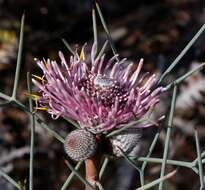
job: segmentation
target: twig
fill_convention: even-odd
[[[24,13],[21,19],[21,27],[20,31],[19,44],[18,51],[17,60],[16,71],[15,76],[14,85],[12,93],[12,99],[16,99],[17,89],[18,84],[19,80],[20,72],[21,62],[22,54],[23,44],[24,32],[24,28],[25,16]]]
[[[66,47],[71,53],[71,54],[75,55],[75,52],[73,51],[71,47],[65,39],[63,37],[62,41]]]
[[[155,135],[155,136],[149,148],[146,158],[149,158],[151,155],[153,151],[159,137],[159,133],[160,135],[159,130]],[[144,171],[147,164],[147,160],[144,160],[142,166],[141,167],[141,171],[142,171],[140,176],[141,186],[145,185],[144,184]]]
[[[2,170],[0,168],[0,176],[4,177],[5,179],[19,190],[22,190],[20,185],[13,179],[9,176]]]
[[[198,133],[197,129],[195,127],[194,132],[196,145],[197,155],[198,164],[199,174],[200,184],[200,188],[203,189],[204,185],[204,177],[203,173],[202,160],[200,152],[200,147]]]
[[[174,160],[166,160],[166,164],[173,165],[181,167],[186,167],[191,169],[193,164],[191,163],[193,162],[189,162]],[[159,164],[163,162],[163,159],[159,158],[150,158],[144,157],[140,157],[136,160],[141,161],[146,162],[144,161],[151,163],[159,163]]]
[[[166,175],[162,177],[147,184],[142,187],[135,189],[138,190],[145,190],[150,188],[164,181],[169,178],[170,178],[176,174],[177,170],[175,170]]]
[[[158,82],[159,85],[165,77],[169,74],[178,63],[186,53],[191,47],[203,32],[204,32],[205,28],[205,24],[203,24],[201,28],[199,30],[189,42],[181,52],[176,58],[173,62],[161,76]]]
[[[96,17],[96,13],[94,5],[92,5],[92,18],[93,28],[94,42],[96,45],[96,53],[98,50],[98,41],[97,30]],[[96,56],[95,54],[94,56]]]
[[[31,128],[30,137],[30,153],[29,170],[29,190],[33,190],[33,166],[34,150],[34,146],[35,130],[35,116],[33,115],[29,115],[30,117],[30,124]],[[28,71],[27,76],[27,83],[28,93],[31,94],[32,94],[32,89],[30,73]],[[33,112],[32,100],[30,96],[29,98],[29,108],[30,112]]]
[[[199,66],[192,70],[188,72],[171,83],[166,86],[165,89],[168,90],[173,86],[176,85],[180,84],[181,82],[194,73],[204,68],[205,64],[205,63],[200,64]]]
[[[74,171],[73,173],[72,171],[71,174],[70,174],[65,182],[61,188],[61,190],[66,190],[70,184],[72,180],[75,175]],[[76,171],[79,170],[83,162],[81,161],[77,163],[75,169]]]
[[[73,173],[87,186],[92,190],[95,190],[95,188],[86,180],[76,171],[70,163],[66,160],[65,162],[66,164]]]
[[[99,5],[96,1],[95,5],[96,4],[97,11],[99,15],[101,22],[105,31],[109,42],[114,55],[117,55],[117,52],[115,47],[110,33],[107,27],[107,25],[105,21]],[[119,61],[118,57],[116,57],[116,60]]]
[[[176,97],[177,90],[177,86],[174,86],[174,88],[172,98],[171,107],[169,116],[168,125],[165,141],[164,151],[163,156],[163,160],[161,168],[160,178],[162,178],[163,177],[165,173],[165,169],[168,155],[169,143],[171,134],[171,130],[173,122],[173,117],[175,109]],[[161,181],[159,185],[159,190],[162,190],[163,188],[163,181]]]
[[[102,177],[109,162],[109,158],[107,157],[106,156],[103,162],[102,166],[99,173],[99,179],[100,181]]]

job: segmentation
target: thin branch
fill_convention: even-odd
[[[75,173],[74,172],[70,172],[72,173],[70,174],[65,182],[61,188],[61,190],[66,190],[70,184],[72,180],[75,176]],[[81,161],[77,163],[75,167],[75,170],[78,171],[82,165],[83,162]]]
[[[109,162],[109,158],[107,157],[106,156],[103,162],[102,166],[99,173],[99,179],[100,181],[105,171],[105,169],[106,169]]]
[[[199,30],[189,42],[181,52],[172,63],[167,69],[161,76],[158,82],[158,84],[162,82],[162,81],[174,68],[182,58],[187,52],[196,41],[203,32],[204,32],[205,28],[205,24],[203,24],[201,28]]]
[[[97,57],[96,56],[96,60],[100,58],[100,56],[101,58],[104,53],[108,43],[107,39],[104,44],[103,45],[103,46],[100,51]]]
[[[147,154],[146,158],[149,158],[151,155],[153,151],[159,137],[159,133],[160,135],[159,130],[155,135],[155,136],[149,148],[149,150]],[[141,168],[141,172],[142,170],[140,178],[141,184],[142,187],[144,184],[144,171],[147,164],[147,160],[144,160],[142,165]]]
[[[70,45],[68,43],[63,37],[62,40],[62,41],[66,47],[71,53],[71,54],[75,55],[75,53],[72,49]]]
[[[92,190],[96,190],[91,184],[78,173],[75,169],[76,168],[72,168],[74,167],[66,160],[65,162],[66,164],[73,173],[87,186]]]
[[[176,174],[177,170],[175,170],[166,175],[162,177],[147,184],[141,187],[136,189],[137,190],[145,190],[150,188],[160,183],[165,181],[166,179],[170,178]]]
[[[63,117],[63,118],[75,127],[78,128],[80,128],[79,124],[73,120],[67,117]]]
[[[29,170],[29,190],[33,190],[33,165],[34,151],[35,129],[35,116],[33,115],[29,115],[30,117],[30,124],[31,128],[30,135],[30,153]],[[27,76],[27,85],[28,93],[31,94],[32,94],[32,87],[30,74],[28,71]],[[30,96],[29,98],[29,108],[30,112],[33,112],[32,98]]]
[[[204,177],[203,173],[202,160],[200,152],[200,147],[198,133],[197,129],[195,127],[194,131],[196,146],[197,154],[198,166],[199,172],[200,184],[200,188],[202,188],[203,190],[204,184]]]
[[[0,168],[0,176],[4,177],[5,179],[19,190],[22,190],[20,185],[13,179],[9,176],[2,170]]]
[[[43,127],[45,129],[53,136],[62,143],[64,143],[64,138],[62,137],[56,132],[47,125],[38,115],[33,113],[29,111],[29,109],[27,107],[17,100],[14,100],[14,103],[21,109],[27,113],[31,114],[32,115],[34,114],[35,116],[35,121],[39,123],[41,127]]]
[[[99,15],[101,22],[105,31],[109,42],[114,55],[117,55],[117,52],[115,47],[110,33],[108,29],[107,25],[105,21],[99,5],[96,1],[95,5],[96,4],[97,11]],[[116,60],[119,61],[118,57],[116,57]]]
[[[5,94],[0,92],[0,98],[1,98],[7,101],[10,101],[11,97]]]
[[[56,132],[52,129],[45,123],[35,117],[35,119],[40,125],[42,127],[45,129],[53,136],[59,141],[64,144],[65,141],[63,137],[62,137]]]
[[[98,36],[97,31],[96,16],[95,8],[96,7],[92,6],[92,18],[93,28],[94,42],[96,45],[96,53],[98,50]],[[96,56],[95,54],[94,56]]]
[[[172,98],[171,107],[168,121],[168,125],[165,141],[164,151],[163,156],[163,160],[161,168],[160,178],[164,178],[163,177],[165,173],[165,169],[168,155],[169,143],[171,134],[171,130],[173,122],[173,117],[175,109],[176,99],[177,90],[177,86],[174,86],[174,88]],[[159,185],[159,190],[162,190],[163,188],[163,181],[161,181]]]
[[[186,167],[191,169],[192,167],[192,163],[190,162],[181,161],[173,160],[166,160],[166,164],[173,165],[181,167]],[[151,163],[163,163],[163,159],[159,158],[150,158],[144,157],[140,157],[136,160],[141,161],[146,162],[144,161]]]
[[[205,64],[205,63],[200,64],[199,66],[192,70],[188,72],[171,83],[166,86],[165,89],[168,90],[172,87],[172,86],[177,85],[181,83],[183,81],[188,77],[194,73],[198,71],[199,71],[204,68]]]
[[[19,45],[18,49],[17,62],[15,76],[14,85],[12,93],[12,99],[16,99],[17,89],[19,81],[20,73],[21,62],[22,54],[23,45],[24,31],[25,16],[24,13],[21,19],[21,28],[20,30]]]

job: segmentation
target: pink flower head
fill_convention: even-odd
[[[146,123],[147,124],[141,123],[136,124],[136,118],[141,118],[147,113],[149,109],[155,106],[159,100],[159,96],[163,89],[162,87],[157,87],[153,89],[156,82],[156,77],[154,74],[145,80],[145,76],[139,77],[140,71],[143,64],[143,59],[141,59],[135,71],[133,71],[133,63],[127,64],[126,58],[119,61],[116,60],[117,56],[112,57],[109,61],[105,61],[105,55],[95,57],[96,53],[96,45],[94,44],[92,48],[90,57],[85,55],[84,46],[79,56],[78,52],[71,56],[69,61],[67,62],[63,54],[59,52],[61,64],[51,60],[43,61],[36,60],[38,65],[43,70],[43,77],[39,77],[34,75],[33,82],[40,90],[41,96],[36,98],[38,103],[39,109],[47,109],[54,119],[60,116],[67,117],[77,121],[81,127],[95,134],[120,128],[125,124],[129,124],[133,127],[142,128],[150,126],[152,124]],[[89,57],[91,61],[87,61]]]

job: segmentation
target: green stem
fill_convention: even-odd
[[[197,155],[198,165],[199,173],[200,183],[200,187],[203,188],[204,186],[204,177],[203,173],[202,160],[200,152],[200,147],[198,133],[197,129],[195,127],[194,132],[196,144]]]
[[[106,156],[103,162],[102,166],[99,173],[99,179],[100,181],[105,171],[105,169],[106,169],[109,162],[109,158],[107,157]]]
[[[62,187],[61,190],[66,190],[70,184],[75,175],[74,171],[73,173],[72,171],[71,174],[70,174],[65,182]],[[75,169],[76,171],[79,170],[82,165],[83,162],[81,161],[77,163]]]
[[[21,60],[22,56],[23,43],[24,33],[24,28],[25,16],[24,13],[21,19],[21,28],[20,30],[19,45],[18,49],[17,62],[15,76],[14,85],[12,95],[12,99],[16,99],[17,89],[18,84],[20,75]]]
[[[63,37],[62,41],[66,47],[71,53],[71,54],[75,55],[75,52],[73,51],[71,47],[65,39]]]
[[[77,172],[75,168],[73,168],[73,166],[66,160],[65,162],[66,164],[73,173],[83,182],[85,186],[87,186],[92,190],[97,190],[86,180]]]
[[[43,122],[41,118],[37,115],[36,115],[28,110],[26,106],[25,106],[20,102],[18,100],[14,100],[14,101],[19,108],[32,115],[35,115],[35,121],[39,123],[41,127],[43,127],[45,129],[53,136],[62,143],[64,143],[64,138],[62,137],[56,132],[52,129],[45,123]]]
[[[161,83],[163,79],[168,75],[166,74],[169,74],[178,63],[187,52],[199,37],[204,31],[205,29],[205,24],[203,24],[201,28],[199,30],[194,36],[190,42],[189,40],[189,42],[186,46],[176,58],[173,62],[168,68],[161,76],[158,82],[158,84]]]
[[[22,190],[20,185],[13,179],[9,176],[3,171],[0,169],[0,176],[4,177],[5,179],[19,190]]]
[[[63,117],[63,118],[75,127],[78,128],[80,128],[79,124],[73,120],[67,117]]]
[[[172,99],[170,113],[168,122],[168,126],[165,140],[165,144],[163,156],[163,160],[161,168],[160,178],[164,178],[163,177],[165,173],[165,169],[168,155],[169,144],[171,133],[172,125],[173,121],[173,117],[174,113],[176,100],[177,86],[174,86],[173,94]],[[161,181],[159,185],[159,190],[162,190],[163,188],[163,181]]]
[[[96,45],[96,53],[98,50],[98,42],[97,31],[96,16],[95,8],[93,5],[92,12],[92,18],[93,28],[94,42]]]
[[[133,126],[134,125],[135,125],[144,121],[146,121],[146,117],[145,119],[144,117],[136,121],[134,121],[128,124],[125,124],[118,127],[120,128],[111,132],[106,135],[106,138],[109,138],[120,133],[121,132]]]
[[[146,158],[149,158],[151,155],[153,151],[159,137],[159,133],[160,134],[158,131],[155,135],[155,136],[149,148],[149,150],[147,154]],[[141,168],[142,174],[140,177],[141,185],[142,187],[144,184],[144,171],[147,164],[147,162],[148,161],[144,160]]]
[[[56,132],[50,128],[47,124],[43,122],[38,119],[35,120],[40,124],[42,128],[46,129],[47,131],[59,141],[64,144],[65,141],[63,137],[62,137]]]
[[[11,97],[5,94],[0,92],[0,98],[5,99],[3,100],[10,101],[11,99]]]
[[[96,1],[96,6],[100,19],[102,24],[107,36],[109,42],[114,55],[118,54],[117,53],[116,49],[113,42],[111,35],[108,29],[107,25],[105,21],[99,5]],[[116,57],[116,60],[119,61],[118,57]]]
[[[192,70],[188,72],[171,83],[166,86],[165,89],[168,90],[172,87],[172,86],[177,85],[181,83],[183,81],[188,77],[194,73],[202,69],[203,69],[203,68],[205,65],[205,63],[201,64],[199,66]]]
[[[162,182],[163,180],[163,182],[167,179],[173,176],[177,171],[178,170],[173,170],[175,171],[171,172],[165,176],[162,177],[147,184],[141,187],[136,189],[137,190],[144,190],[149,189],[154,186]]]
[[[182,167],[192,168],[192,163],[190,162],[181,161],[173,160],[166,160],[166,164],[173,165],[177,166]],[[140,161],[152,163],[163,163],[163,159],[159,158],[150,158],[144,157],[140,157],[136,160]]]
[[[31,127],[30,138],[30,154],[29,171],[29,190],[33,190],[33,166],[34,150],[34,144],[35,128],[35,117],[34,115],[30,115],[30,123]],[[27,86],[29,94],[32,94],[32,87],[31,82],[30,73],[27,73]],[[30,112],[33,112],[32,100],[30,96],[29,98],[29,108]]]
[[[100,51],[97,57],[96,56],[96,60],[100,58],[104,53],[108,43],[108,41],[104,41],[106,42],[103,44],[103,46]]]

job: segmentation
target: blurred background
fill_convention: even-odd
[[[26,94],[26,72],[38,73],[39,71],[34,61],[34,57],[58,59],[57,54],[60,49],[68,58],[70,54],[60,39],[65,38],[73,48],[80,48],[86,41],[90,46],[93,41],[91,9],[91,1],[85,0],[61,0],[57,1],[51,0],[34,1],[30,0],[0,0],[0,91],[10,95],[13,84],[15,70],[20,22],[21,16],[25,12],[26,18],[24,48],[20,83],[18,89],[18,99],[26,105],[28,100]],[[120,56],[125,57],[137,63],[142,56],[145,60],[144,71],[155,72],[159,74],[165,70],[190,40],[205,21],[205,0],[158,0],[154,1],[148,0],[141,1],[121,0],[99,1],[105,18]],[[203,70],[188,78],[180,87],[176,107],[176,113],[174,119],[174,129],[170,146],[169,159],[176,159],[190,162],[196,158],[196,151],[192,128],[197,127],[199,131],[201,151],[205,150],[205,76]],[[27,184],[29,168],[29,153],[30,129],[28,116],[17,107],[0,107],[0,168],[17,180]],[[64,152],[63,146],[43,129],[37,125],[36,132],[34,162],[34,190],[55,190],[60,189],[70,172],[64,162],[67,158]],[[124,159],[110,161],[102,182],[106,190],[131,190],[139,185],[139,175]],[[168,83],[189,70],[195,67],[200,63],[205,61],[205,34],[203,34],[181,61],[177,68],[167,78],[164,83]],[[191,170],[179,168],[177,174],[166,182],[166,190],[194,190],[199,188],[199,179]],[[63,120],[52,121],[47,113],[39,113],[50,126],[64,137],[73,127]],[[139,155],[145,155],[157,129],[151,128],[145,130],[142,139],[142,149]],[[156,164],[149,164],[146,172],[145,181],[149,182],[159,177],[160,165]],[[171,96],[168,92],[162,97],[162,101],[159,105],[156,114],[166,114],[169,110]],[[159,141],[153,153],[153,157],[162,157],[165,133],[162,129]],[[76,177],[68,189],[73,190],[78,190],[84,187]],[[106,37],[98,17],[99,40],[102,45]],[[0,190],[13,190],[13,187],[0,177]],[[172,171],[175,167],[168,166],[166,171]],[[106,54],[111,55],[109,47]],[[82,167],[82,175],[84,171]]]

